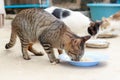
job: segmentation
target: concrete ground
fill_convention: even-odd
[[[107,39],[110,43],[110,44],[109,48],[103,49],[99,49],[85,48],[85,51],[89,51],[98,52],[103,54],[107,54],[109,57],[109,59],[105,62],[98,65],[94,67],[76,67],[71,65],[67,63],[62,63],[55,65],[50,64],[48,58],[46,54],[43,56],[34,56],[33,54],[29,53],[31,57],[31,60],[24,60],[22,57],[21,49],[19,39],[17,39],[16,45],[12,48],[8,50],[7,51],[4,47],[6,43],[8,43],[10,37],[11,27],[10,25],[11,21],[12,20],[5,20],[5,26],[1,28],[0,29],[0,80],[120,80],[120,42],[120,36],[119,36],[115,38],[111,38]],[[37,43],[34,47],[38,50],[42,50],[43,51],[42,47],[38,44]],[[55,55],[58,56],[58,54]]]

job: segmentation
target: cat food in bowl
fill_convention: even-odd
[[[83,58],[79,61],[84,62],[90,62],[94,60],[90,58],[89,58]]]
[[[95,66],[101,62],[106,60],[108,57],[107,55],[93,52],[86,52],[83,57],[82,57],[80,61],[73,61],[65,54],[63,54],[59,56],[60,60],[67,62],[72,65],[74,66],[83,67],[90,67]]]
[[[100,62],[94,58],[96,57],[90,57],[92,58],[85,57],[87,58],[83,58],[79,61],[69,61],[70,64],[75,66],[88,67],[95,66]]]

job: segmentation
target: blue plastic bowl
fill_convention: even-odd
[[[86,5],[89,7],[90,7],[90,12],[92,20],[96,21],[97,20],[101,20],[103,16],[104,17],[108,17],[114,14],[119,11],[120,11],[120,4],[112,4],[98,3],[91,3]]]
[[[120,0],[117,0],[117,3],[120,3]]]
[[[108,56],[104,54],[97,53],[93,52],[88,52],[84,54],[83,58],[89,58],[93,60],[91,61],[83,61],[85,62],[81,61],[75,61],[65,60],[65,58],[63,54],[60,58],[60,59],[64,61],[69,63],[70,64],[74,66],[83,67],[88,67],[95,66],[101,62],[106,61],[108,58]],[[66,55],[65,54],[65,56],[66,56]]]
[[[96,66],[99,62],[98,61],[92,62],[77,62],[73,61],[75,62],[69,62],[69,64],[76,66],[77,66],[80,67],[78,66],[83,67],[87,67]]]

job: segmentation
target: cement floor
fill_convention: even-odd
[[[110,44],[109,48],[103,49],[99,49],[85,48],[85,51],[90,51],[97,52],[101,53],[106,54],[109,56],[109,59],[105,62],[98,65],[94,67],[78,67],[72,66],[66,63],[62,63],[55,65],[50,64],[48,60],[48,58],[46,54],[43,56],[34,56],[34,55],[29,53],[31,57],[31,60],[24,60],[22,57],[21,49],[19,40],[17,38],[17,42],[16,45],[12,48],[8,50],[7,51],[4,47],[6,43],[8,43],[10,36],[11,29],[10,31],[11,25],[10,27],[11,20],[5,20],[5,26],[1,28],[0,29],[0,80],[120,80],[120,42],[120,36],[113,38],[107,39],[110,43]],[[38,44],[37,43],[34,47],[38,50],[42,50],[43,51],[42,47]],[[55,55],[58,56],[58,54]]]

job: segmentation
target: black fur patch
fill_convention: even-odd
[[[70,15],[70,12],[66,10],[64,10],[62,16],[64,18]]]
[[[94,35],[96,35],[99,29],[99,25],[100,26],[102,22],[93,22],[90,24],[90,28],[89,26],[88,29],[89,34],[93,36]]]
[[[63,10],[58,8],[56,9],[52,12],[52,16],[53,15],[57,18],[59,19],[64,18],[70,15],[70,12],[66,10]]]

